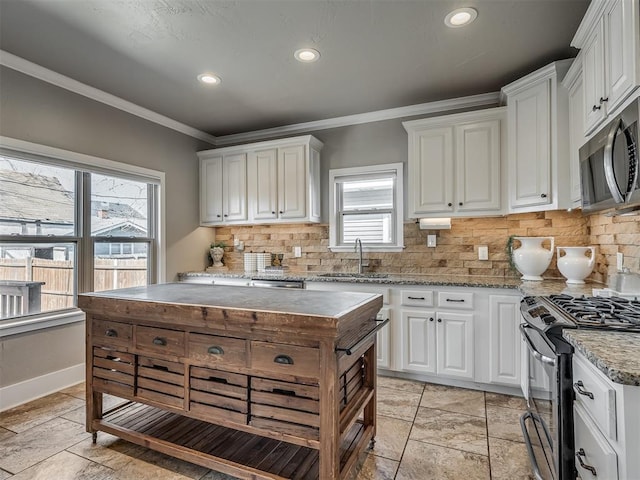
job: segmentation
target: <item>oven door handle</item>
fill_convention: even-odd
[[[525,340],[531,353],[532,353],[533,357],[545,364],[549,365],[555,368],[557,363],[555,358],[548,357],[539,352],[535,347],[529,336],[528,336],[525,329],[530,329],[534,327],[525,324],[521,324],[519,326],[522,336]]]

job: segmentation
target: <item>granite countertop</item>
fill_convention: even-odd
[[[414,285],[468,287],[497,288],[518,290],[525,295],[546,295],[562,293],[573,295],[592,295],[592,287],[602,287],[602,285],[588,283],[584,285],[569,286],[561,279],[546,279],[540,282],[532,281],[522,281],[518,278],[508,277],[475,276],[455,275],[420,275],[372,274],[373,276],[335,276],[327,276],[320,272],[298,273],[250,273],[229,271],[221,273],[197,272],[186,272],[178,274],[179,280],[183,281],[188,278],[211,277],[242,278],[260,280],[268,279],[297,281],[302,280],[309,282],[331,282],[391,285]]]
[[[640,386],[640,333],[618,332],[595,330],[581,330],[564,330],[563,335],[575,349],[582,354],[611,380],[617,383],[627,385]]]

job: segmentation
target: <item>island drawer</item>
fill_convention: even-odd
[[[115,395],[133,396],[134,392],[135,359],[134,355],[109,349],[94,347],[93,352],[92,381],[94,390]]]
[[[185,332],[153,327],[137,326],[135,332],[136,336],[135,345],[138,350],[151,353],[157,353],[178,356],[185,356]]]
[[[139,398],[153,401],[179,408],[184,408],[184,394],[185,386],[184,364],[178,362],[174,362],[138,355],[138,362],[137,385],[136,394]]]
[[[104,320],[97,318],[93,318],[91,323],[93,344],[99,344],[97,345],[130,347],[132,343],[132,325],[123,323]]]
[[[207,366],[230,366],[228,365],[246,367],[247,361],[247,356],[246,341],[239,339],[219,336],[190,333],[188,336],[188,356],[194,363],[198,363]]]
[[[314,439],[319,439],[319,389],[317,385],[294,383],[271,379],[251,377],[251,417],[250,424],[256,427],[293,435],[303,438]]]
[[[244,375],[221,371],[213,369],[192,366],[190,370],[190,410],[193,414],[208,419],[223,419],[246,425],[248,420],[248,377]]]
[[[319,350],[314,348],[256,341],[251,341],[251,369],[254,370],[286,374],[296,376],[318,378],[320,366],[319,359]]]

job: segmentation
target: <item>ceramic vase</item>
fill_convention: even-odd
[[[589,276],[593,269],[595,264],[595,248],[591,246],[585,247],[557,247],[557,265],[559,272],[567,279],[566,284],[585,284],[584,279]],[[586,252],[590,252],[590,256],[586,256]],[[564,251],[564,255],[560,254]]]
[[[513,238],[521,243],[520,247],[512,249],[512,256],[515,266],[522,275],[521,280],[539,281],[543,280],[542,274],[548,267],[554,254],[554,237],[515,237]],[[550,249],[544,248],[542,244],[545,240],[549,240],[551,244]]]

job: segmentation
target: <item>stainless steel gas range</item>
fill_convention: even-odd
[[[576,297],[568,295],[552,295],[547,297],[525,297],[521,303],[521,311],[525,323],[520,326],[522,337],[527,347],[524,369],[528,374],[523,376],[523,389],[527,402],[527,411],[521,418],[521,426],[536,478],[540,480],[574,480],[576,476],[575,462],[583,462],[582,456],[575,457],[573,429],[573,400],[575,394],[587,394],[578,383],[574,384],[572,376],[572,359],[573,349],[561,335],[564,328],[609,329],[620,331],[640,332],[640,301],[617,297]]]

